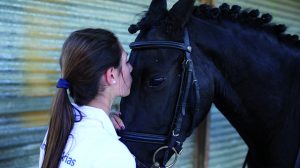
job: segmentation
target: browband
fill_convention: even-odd
[[[178,49],[191,53],[191,46],[187,45],[186,44],[172,41],[140,41],[138,42],[134,42],[130,43],[129,47],[132,49],[136,49],[151,48],[174,48]]]

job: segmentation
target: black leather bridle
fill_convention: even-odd
[[[185,52],[185,58],[184,58],[182,75],[179,94],[177,101],[176,107],[171,129],[168,135],[147,134],[134,132],[122,131],[118,133],[121,137],[121,141],[130,141],[148,143],[161,144],[162,146],[156,150],[153,156],[153,165],[150,167],[157,168],[167,168],[172,167],[175,163],[179,154],[180,154],[182,149],[183,139],[181,134],[182,123],[184,119],[186,111],[186,107],[187,101],[191,86],[193,85],[195,90],[196,99],[195,112],[199,112],[199,105],[198,105],[200,97],[199,90],[198,82],[196,78],[194,70],[193,63],[191,56],[192,49],[190,44],[189,35],[187,29],[184,30],[184,43],[182,43],[171,41],[142,41],[134,42],[129,45],[132,50],[144,49],[167,48],[173,48],[181,50]],[[156,162],[156,156],[159,152],[165,150],[164,158],[162,163]],[[175,154],[175,159],[170,165],[166,165],[168,161],[168,156],[173,153]],[[144,164],[136,158],[137,167],[142,167],[146,168],[145,164]]]

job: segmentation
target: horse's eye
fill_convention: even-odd
[[[149,82],[149,86],[152,87],[157,87],[158,86],[164,82],[166,78],[161,76],[155,76],[151,78]]]

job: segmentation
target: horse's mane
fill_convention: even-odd
[[[240,6],[236,5],[231,6],[231,8],[228,4],[224,3],[218,7],[220,8],[215,8],[210,6],[206,4],[199,5],[194,7],[193,14],[196,17],[207,20],[214,20],[218,21],[227,20],[234,22],[257,29],[268,32],[278,38],[278,40],[291,46],[298,48],[300,48],[300,41],[298,35],[285,34],[287,27],[283,24],[278,24],[272,23],[272,16],[269,14],[262,14],[261,16],[259,10],[255,9],[255,10],[244,9],[242,10]],[[140,30],[144,30],[148,29],[153,26],[157,27],[162,31],[166,32],[170,38],[182,37],[182,27],[178,23],[177,19],[170,15],[167,11],[163,11],[159,16],[155,13],[151,12],[147,12],[141,20],[137,24],[131,25],[128,29],[130,33],[134,33]]]
[[[298,39],[298,35],[296,35],[286,34],[285,32],[287,28],[284,24],[279,24],[271,23],[272,17],[269,13],[263,14],[261,16],[259,10],[255,9],[256,10],[251,10],[247,9],[241,10],[241,7],[237,5],[233,5],[231,8],[228,4],[224,3],[218,8],[213,8],[209,5],[203,4],[195,8],[193,13],[196,17],[204,19],[221,20],[223,19],[233,21],[231,22],[236,22],[242,25],[246,25],[250,27],[271,33],[281,41],[290,45],[300,48],[300,40]]]

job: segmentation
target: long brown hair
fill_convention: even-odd
[[[62,74],[62,78],[68,81],[70,96],[73,98],[74,102],[80,106],[88,104],[100,92],[104,90],[104,87],[99,83],[104,71],[111,67],[120,68],[121,54],[121,49],[118,40],[114,35],[114,34],[106,30],[100,29],[84,29],[73,32],[66,40],[63,46],[60,59],[60,63]],[[45,147],[45,153],[42,168],[55,168],[59,166],[62,154],[75,122],[77,121],[74,116],[73,111],[74,110],[68,96],[67,89],[59,88],[54,98],[50,111],[51,113],[51,117],[48,130],[46,146]]]

